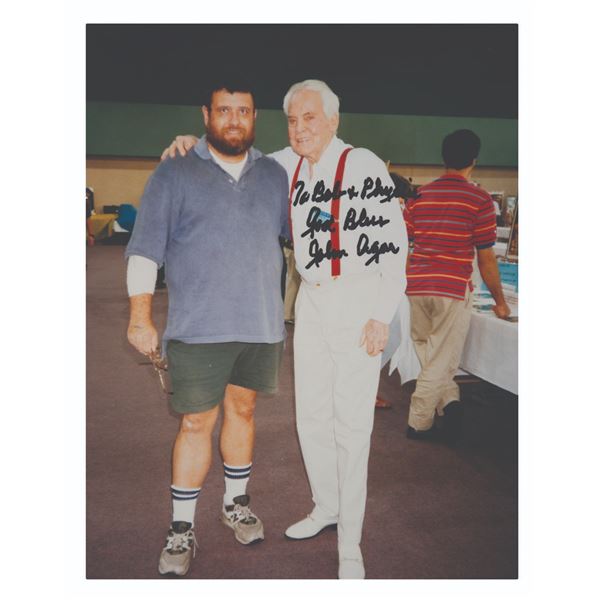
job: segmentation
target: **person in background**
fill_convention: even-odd
[[[95,236],[93,235],[91,225],[88,219],[95,213],[94,206],[94,192],[92,188],[86,186],[86,241],[89,246],[93,246],[95,242]]]
[[[127,278],[130,303],[129,342],[141,353],[156,358],[158,338],[150,313],[158,266],[167,264],[166,277],[169,293],[168,319],[163,338],[172,385],[171,408],[182,417],[172,454],[172,520],[158,564],[160,574],[184,575],[188,571],[196,543],[194,522],[197,502],[211,463],[212,434],[222,402],[224,415],[219,439],[226,485],[219,518],[241,544],[251,544],[264,539],[263,523],[250,509],[246,487],[250,477],[255,433],[254,414],[257,392],[275,393],[285,333],[280,275],[283,262],[278,236],[289,238],[287,173],[272,159],[253,148],[256,112],[252,88],[237,81],[213,86],[202,109],[207,133],[187,156],[161,162],[146,185],[133,233],[126,251],[128,262]]]
[[[454,379],[470,324],[472,301],[472,262],[476,253],[480,272],[495,301],[494,312],[500,318],[509,317],[510,310],[504,298],[496,259],[493,248],[496,238],[496,221],[493,201],[485,190],[469,182],[481,145],[480,138],[472,131],[463,128],[444,137],[441,149],[446,172],[434,181],[419,188],[418,198],[409,202],[404,213],[409,238],[415,246],[407,264],[407,289],[411,310],[411,334],[421,367],[410,405],[407,434],[410,439],[421,440],[440,439],[440,431],[433,425],[436,411],[443,419],[443,435],[448,442],[455,442],[460,434],[462,415],[459,388]]]

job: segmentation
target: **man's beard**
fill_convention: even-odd
[[[219,152],[225,155],[232,156],[238,156],[245,153],[252,145],[255,139],[255,132],[254,127],[244,135],[234,142],[227,140],[224,135],[216,131],[209,125],[206,128],[206,137],[208,142]],[[244,132],[241,128],[240,131]]]

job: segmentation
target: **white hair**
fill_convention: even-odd
[[[294,94],[302,90],[311,90],[319,93],[321,97],[323,105],[323,109],[326,116],[330,118],[339,113],[339,98],[329,87],[324,81],[310,79],[292,85],[286,94],[283,101],[283,109],[285,114],[288,115],[289,105]]]

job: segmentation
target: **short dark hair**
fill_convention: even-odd
[[[474,132],[468,129],[462,129],[453,132],[444,138],[442,146],[442,155],[445,167],[460,170],[469,167],[478,156],[481,146],[481,140]]]
[[[213,94],[219,91],[224,90],[232,94],[235,93],[249,93],[252,97],[254,106],[256,109],[256,95],[253,86],[246,80],[239,78],[227,78],[209,83],[205,88],[204,101],[204,105],[210,110]]]

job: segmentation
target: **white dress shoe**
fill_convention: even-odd
[[[300,540],[313,538],[326,529],[334,529],[338,526],[336,521],[324,521],[313,518],[312,515],[307,515],[306,518],[294,524],[287,529],[284,534],[286,538],[294,540]]]
[[[338,544],[339,565],[338,576],[339,579],[365,579],[365,572],[360,545],[350,545]]]
[[[362,559],[354,559],[340,558],[339,564],[338,577],[340,579],[365,579],[365,571],[363,561]]]

